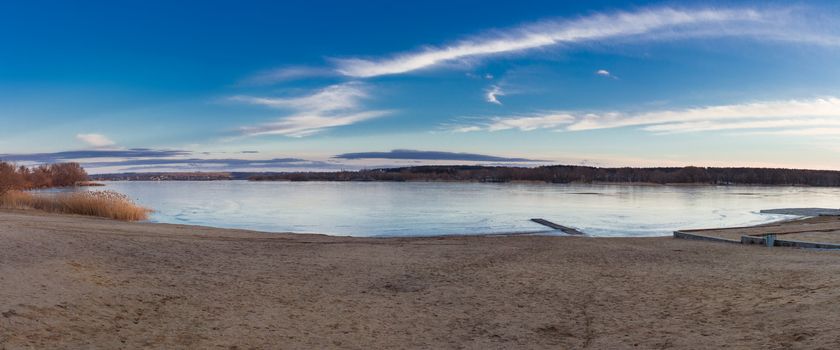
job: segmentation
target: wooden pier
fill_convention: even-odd
[[[559,230],[567,234],[574,235],[584,235],[584,233],[576,229],[569,227],[557,224],[547,220],[540,218],[532,218],[531,221],[551,228],[557,230]]]

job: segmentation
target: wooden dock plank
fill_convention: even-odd
[[[558,230],[571,235],[584,235],[584,233],[576,229],[569,227],[557,224],[547,220],[540,218],[532,218],[531,221],[549,227],[553,229]]]

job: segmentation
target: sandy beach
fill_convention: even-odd
[[[0,211],[0,349],[35,348],[206,348],[534,348],[653,349],[676,348],[785,348],[832,349],[840,347],[840,252],[749,246],[660,238],[604,238],[525,236],[489,236],[373,239],[266,233],[175,225],[135,223],[24,211]]]

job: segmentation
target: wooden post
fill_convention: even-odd
[[[775,243],[776,237],[776,235],[774,234],[769,234],[764,237],[765,239],[765,243],[767,247],[773,247]]]

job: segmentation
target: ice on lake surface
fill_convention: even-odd
[[[274,232],[303,232],[358,236],[410,236],[545,231],[545,227],[532,222],[529,218],[542,218],[579,229],[593,236],[667,236],[677,229],[751,225],[790,217],[758,213],[761,209],[800,207],[817,207],[836,208],[840,202],[840,189],[807,187],[695,186],[599,185],[571,184],[501,184],[413,182],[401,183],[379,182],[249,182],[245,181],[173,182],[107,182],[107,187],[86,190],[110,189],[126,194],[141,204],[156,210],[151,219],[155,222],[202,225],[229,228],[240,228]]]

